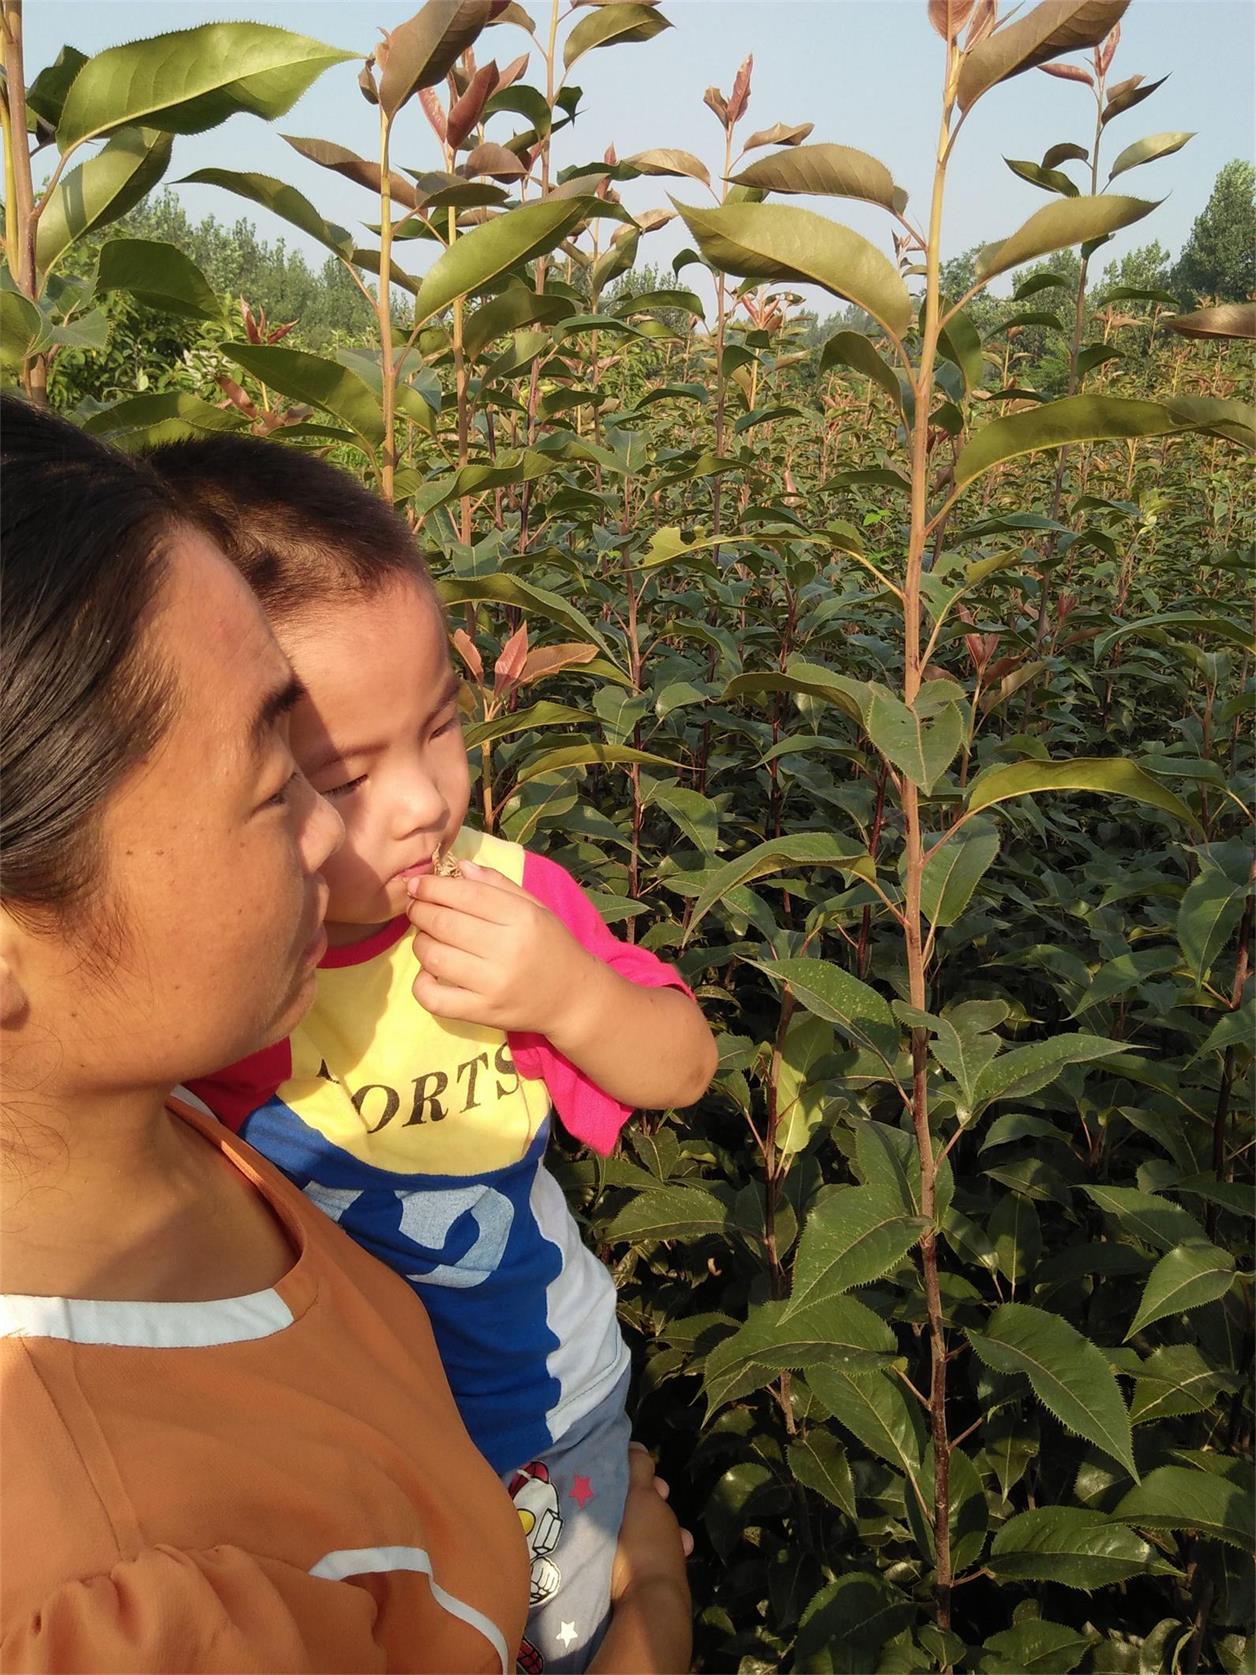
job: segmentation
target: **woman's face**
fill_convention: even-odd
[[[311,1003],[315,967],[326,945],[322,924],[328,894],[319,870],[341,841],[341,820],[294,771],[286,714],[297,694],[292,674],[247,586],[208,540],[190,532],[178,538],[144,650],[176,679],[172,718],[161,742],[112,798],[102,821],[104,954],[92,951],[90,926],[86,941],[52,935],[26,939],[23,980],[32,1024],[26,1046],[38,1059],[49,1034],[57,1040],[47,1071],[66,1093],[161,1088],[220,1067],[287,1034]],[[7,1071],[21,1082],[20,1046]]]

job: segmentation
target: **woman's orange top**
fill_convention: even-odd
[[[278,1285],[250,1296],[211,1302],[123,1302],[12,1296],[0,1298],[0,1667],[5,1671],[346,1671],[512,1671],[528,1603],[527,1557],[519,1519],[498,1480],[470,1443],[452,1401],[423,1308],[406,1284],[357,1247],[266,1162],[209,1118],[175,1107],[251,1181],[286,1227],[298,1259]]]

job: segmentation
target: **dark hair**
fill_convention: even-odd
[[[181,523],[171,498],[151,469],[12,395],[0,396],[0,461],[4,469],[0,507],[0,783],[0,896],[12,909],[63,914],[100,880],[99,820],[111,794],[163,735],[172,710],[174,679],[145,651],[145,630],[166,575],[169,539]]]
[[[215,434],[154,447],[146,457],[173,494],[185,517],[204,528],[234,563],[272,620],[280,620],[314,604],[373,594],[397,576],[411,576],[435,595],[424,561],[403,518],[341,468],[293,446],[244,435]]]

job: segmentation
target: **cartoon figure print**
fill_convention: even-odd
[[[557,1496],[545,1464],[535,1461],[517,1471],[511,1480],[510,1493],[521,1519],[531,1560],[530,1604],[535,1607],[553,1596],[561,1585],[561,1573],[550,1557],[556,1548],[563,1529]]]

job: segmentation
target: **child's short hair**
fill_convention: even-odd
[[[391,580],[408,575],[436,597],[429,572],[404,519],[347,472],[300,448],[248,435],[215,434],[153,447],[146,458],[173,494],[182,515],[208,532],[245,578],[269,616],[278,621],[315,604],[374,594]]]

